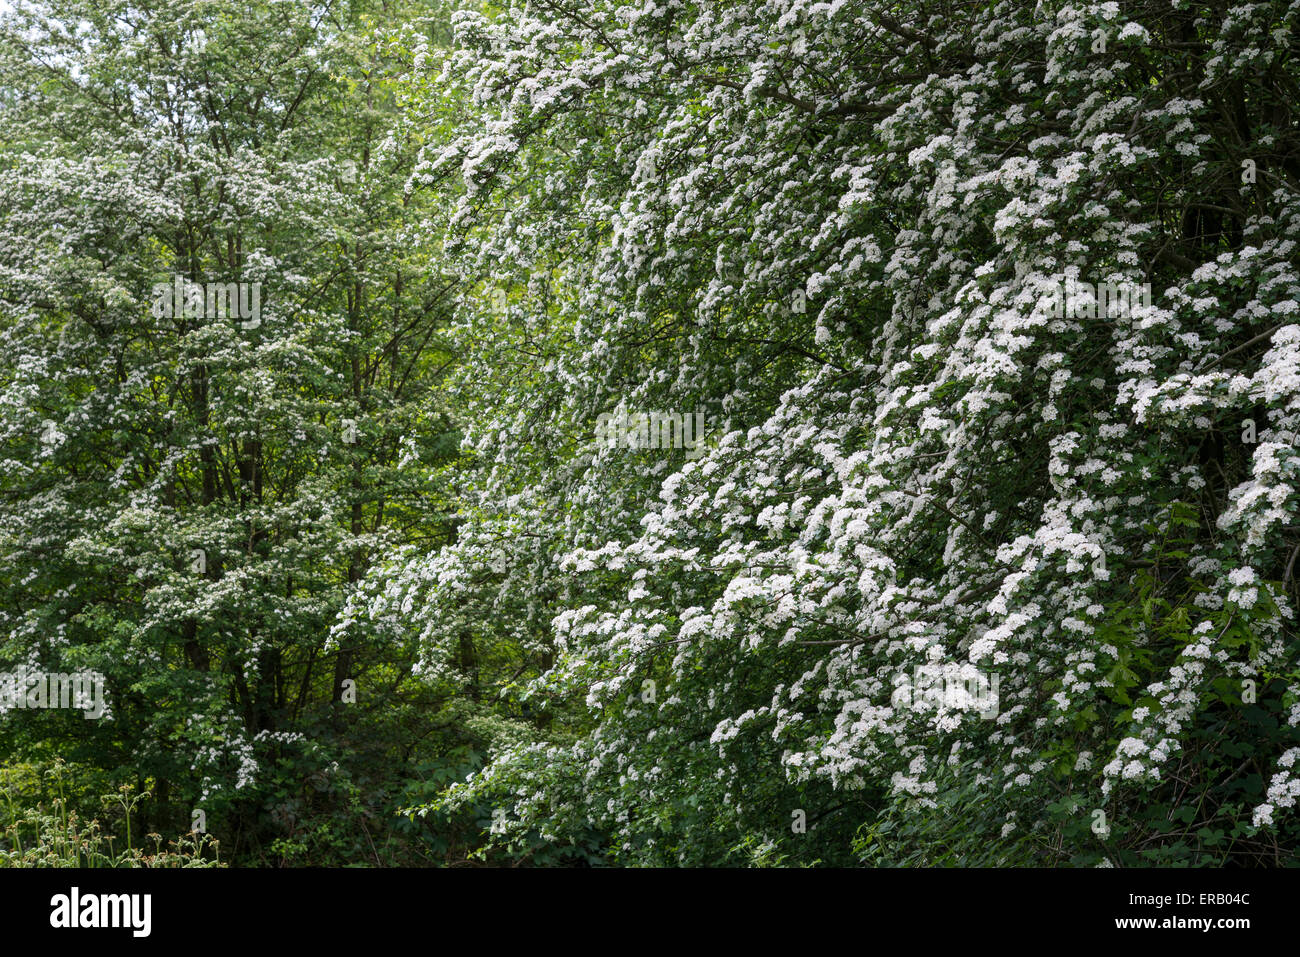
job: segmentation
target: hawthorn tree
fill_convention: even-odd
[[[340,633],[421,640],[425,676],[496,691],[504,709],[526,709],[535,734],[503,735],[490,763],[431,807],[494,802],[493,839],[505,847],[605,833],[621,862],[1294,863],[1297,736],[1297,430],[1300,425],[1298,3],[1155,2],[696,3],[550,0],[461,10],[452,52],[417,49],[409,93],[430,134],[410,183],[455,204],[441,248],[449,267],[484,280],[459,300],[455,404],[467,430],[462,519],[455,544],[393,554],[349,602]],[[705,451],[611,447],[596,440],[599,415],[657,410],[707,416]],[[997,688],[996,709],[961,695],[910,694],[924,668]]]
[[[392,802],[392,767],[428,729],[430,694],[408,681],[412,657],[403,650],[329,638],[346,593],[378,553],[415,540],[433,547],[451,533],[437,468],[456,454],[456,438],[437,398],[437,382],[450,355],[441,333],[453,284],[430,264],[429,214],[404,187],[419,145],[395,130],[394,70],[413,35],[434,36],[408,3],[357,1],[317,5],[217,0],[51,0],[13,4],[0,29],[0,72],[5,128],[0,167],[0,538],[0,659],[45,671],[96,670],[106,675],[110,715],[98,722],[41,712],[12,713],[0,727],[9,755],[40,761],[61,752],[88,778],[97,772],[155,788],[147,822],[171,836],[203,821],[235,857],[293,859],[353,840],[347,854],[371,858],[374,844],[355,822]],[[203,299],[171,305],[159,293],[191,284],[235,284],[260,310],[235,316]],[[341,837],[327,828],[330,814],[348,815],[354,831]]]

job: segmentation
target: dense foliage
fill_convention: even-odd
[[[1300,2],[624,2],[436,3],[50,0],[8,17],[0,43],[5,128],[0,156],[0,655],[13,666],[105,674],[110,717],[13,712],[0,719],[0,747],[33,767],[65,754],[91,795],[127,780],[154,790],[153,825],[183,832],[198,807],[234,862],[494,862],[654,864],[1296,864],[1300,786],[1300,583]],[[260,282],[261,321],[157,316],[158,283]],[[663,426],[610,442],[606,422]],[[682,440],[682,421],[705,424],[698,447]]]

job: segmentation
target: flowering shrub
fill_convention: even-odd
[[[444,250],[484,284],[461,298],[459,402],[467,424],[464,522],[447,548],[397,553],[352,599],[336,631],[419,636],[426,677],[468,682],[466,643],[524,669],[500,667],[503,695],[541,715],[544,740],[501,741],[492,761],[435,802],[443,810],[487,799],[505,810],[491,830],[568,841],[592,826],[613,833],[616,858],[651,863],[794,860],[934,861],[960,843],[974,860],[1098,863],[1292,859],[1300,748],[1296,625],[1300,407],[1300,153],[1295,119],[1297,3],[1071,2],[882,5],[782,0],[746,3],[561,2],[457,13],[455,51],[417,50],[411,90],[416,122],[460,132],[428,140],[410,187],[441,189],[452,209]],[[627,408],[700,410],[711,423],[701,456],[607,448],[595,423],[625,402]],[[891,676],[921,667],[974,668],[999,679],[995,719],[944,700],[919,709],[893,700]],[[1055,308],[1056,290],[1151,284],[1146,297]]]

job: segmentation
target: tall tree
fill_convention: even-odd
[[[403,594],[414,623],[379,612],[374,626],[424,636],[429,672],[458,674],[466,628],[480,646],[530,648],[534,679],[516,694],[557,718],[536,745],[509,747],[443,801],[495,799],[503,810],[500,841],[530,830],[557,837],[606,829],[618,859],[651,863],[789,860],[1139,862],[1284,861],[1295,844],[1296,642],[1300,307],[1300,128],[1297,123],[1296,4],[1187,2],[634,3],[556,1],[461,12],[455,54],[416,78],[416,94],[435,111],[452,83],[483,110],[455,141],[429,149],[416,178],[458,171],[454,244],[511,292],[463,303],[468,362],[462,382],[481,493],[457,544],[376,577],[371,590]],[[652,412],[706,415],[705,455],[601,441],[600,416]]]
[[[436,467],[455,452],[455,437],[436,400],[437,380],[449,357],[441,332],[450,284],[431,267],[425,211],[403,187],[418,146],[397,130],[392,74],[415,33],[416,4],[358,1],[312,4],[224,0],[55,0],[17,4],[0,31],[0,70],[6,137],[0,161],[0,330],[5,358],[0,376],[0,655],[47,672],[94,668],[106,676],[111,714],[100,722],[65,721],[36,712],[13,716],[3,729],[17,755],[66,750],[88,767],[123,768],[158,786],[157,827],[187,831],[193,809],[204,810],[209,828],[251,854],[302,814],[305,781],[346,773],[348,706],[382,709],[410,669],[409,655],[332,638],[330,629],[348,591],[382,549],[446,539]]]

